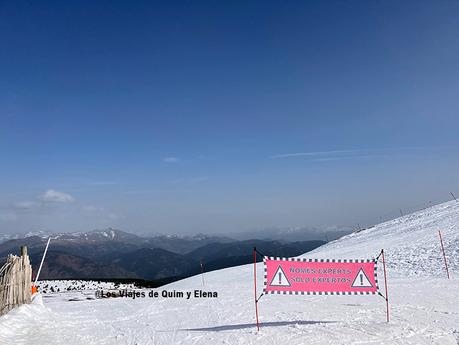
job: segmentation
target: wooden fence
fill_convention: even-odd
[[[6,314],[10,310],[23,304],[31,302],[31,286],[32,270],[27,252],[27,247],[21,247],[21,256],[18,256],[10,254],[7,259],[6,263],[0,268],[0,315]]]

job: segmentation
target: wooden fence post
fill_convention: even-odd
[[[21,249],[21,255],[20,257],[10,254],[7,259],[6,263],[0,268],[0,315],[5,314],[12,309],[23,304],[31,302],[31,285],[32,271],[29,258],[27,254],[27,247],[23,246]]]

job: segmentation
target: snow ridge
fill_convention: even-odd
[[[318,248],[301,257],[328,258],[372,258],[378,255],[381,249],[385,250],[386,261],[391,273],[400,276],[431,276],[442,277],[446,276],[438,231],[441,230],[450,271],[457,272],[459,268],[459,203],[455,201],[450,201],[389,221],[380,224],[366,230],[348,235]]]

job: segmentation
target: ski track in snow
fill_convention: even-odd
[[[59,293],[36,297],[32,304],[22,306],[0,318],[0,345],[24,344],[39,345],[67,344],[71,345],[116,344],[293,344],[459,344],[459,227],[459,203],[447,202],[376,226],[341,238],[304,255],[308,258],[358,259],[375,257],[384,247],[388,269],[391,322],[386,324],[385,301],[379,296],[320,296],[270,295],[262,297],[259,304],[261,331],[256,332],[253,287],[253,265],[247,265],[206,273],[204,289],[199,275],[167,285],[156,290],[192,291],[196,289],[218,292],[218,298],[187,299],[147,298],[133,300],[125,298],[89,300],[84,298],[94,296],[94,292],[88,291]],[[452,279],[447,280],[440,249],[438,230],[442,231]],[[258,263],[258,277],[259,295],[263,286],[262,263]],[[380,289],[384,293],[381,264],[379,259],[379,273]],[[67,301],[75,297],[80,301]]]

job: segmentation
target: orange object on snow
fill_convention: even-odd
[[[32,295],[36,293],[38,292],[36,291],[38,291],[36,286],[34,285],[33,284],[31,289],[32,291]]]

